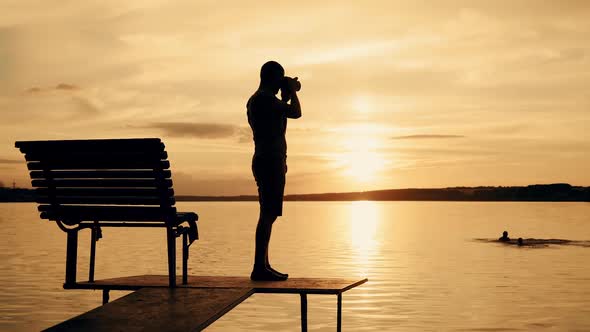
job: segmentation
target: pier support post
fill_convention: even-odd
[[[342,322],[342,295],[340,292],[337,296],[337,332],[341,332]]]
[[[302,332],[307,332],[307,294],[305,293],[300,293],[301,301],[301,328]]]
[[[108,303],[109,301],[109,291],[111,290],[107,289],[103,289],[102,299],[102,303],[103,305]]]

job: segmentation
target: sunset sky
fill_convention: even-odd
[[[394,188],[493,185],[524,185],[532,183],[568,182],[577,185],[590,185],[590,1],[435,1],[415,3],[408,1],[171,1],[167,0],[85,1],[52,1],[3,0],[0,13],[0,180],[6,185],[31,186],[24,160],[13,141],[55,139],[161,137],[167,145],[176,193],[217,195],[254,194],[256,190],[250,167],[254,143],[247,123],[245,103],[258,86],[260,65],[271,59],[282,63],[288,75],[300,77],[303,117],[288,123],[288,156],[287,193],[335,192]]]

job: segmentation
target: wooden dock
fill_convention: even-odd
[[[262,282],[252,281],[247,277],[221,276],[188,276],[188,282],[183,284],[179,279],[177,288],[169,288],[169,279],[167,275],[143,275],[99,280],[92,282],[79,282],[73,285],[63,285],[67,289],[89,289],[102,290],[104,305],[81,315],[47,329],[47,331],[172,331],[201,331],[254,293],[276,293],[299,294],[301,299],[301,330],[307,332],[307,294],[337,295],[337,331],[341,331],[342,303],[342,293],[366,282],[366,279],[291,278],[285,281],[276,282]],[[133,290],[137,291],[108,304],[109,290]]]
[[[95,332],[130,331],[176,331],[181,332],[202,330],[247,298],[253,293],[252,289],[231,288],[227,289],[215,288],[143,288],[128,295],[50,328],[45,331],[90,331]]]

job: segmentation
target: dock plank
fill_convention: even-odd
[[[178,288],[174,289],[164,288],[144,288],[121,298],[45,330],[50,332],[61,331],[88,331],[92,332],[115,331],[201,331],[254,293],[253,288]]]
[[[183,285],[179,277],[177,281],[177,287],[186,288],[251,288],[260,293],[296,293],[319,294],[339,294],[364,283],[368,280],[366,279],[348,279],[326,278],[290,278],[286,281],[260,282],[251,281],[248,277],[226,276],[188,276],[188,285]],[[87,289],[134,290],[147,287],[168,287],[168,275],[141,275],[139,276],[133,276],[99,280],[92,282],[80,282],[68,288]]]

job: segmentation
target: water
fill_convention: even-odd
[[[343,330],[349,331],[590,331],[590,247],[565,243],[526,247],[499,244],[480,240],[497,238],[505,228],[512,238],[563,239],[585,244],[590,238],[590,203],[528,203],[420,202],[286,202],[284,216],[275,225],[271,245],[271,260],[276,268],[295,277],[368,277],[370,282],[343,294]],[[65,235],[51,222],[39,219],[35,204],[0,204],[0,331],[25,331],[42,329],[101,305],[100,291],[62,290],[65,261]],[[252,261],[254,230],[259,206],[252,202],[182,202],[178,210],[199,212],[200,240],[191,247],[190,273],[202,275],[249,275]],[[165,233],[162,229],[105,229],[97,248],[97,278],[144,274],[166,274]],[[293,295],[255,294],[210,326],[207,331],[299,331],[299,296]],[[313,331],[334,331],[336,319],[336,296],[312,295],[309,299],[309,329]],[[83,231],[80,240],[78,277],[82,281],[87,275],[89,232]],[[111,292],[111,300],[128,293]]]

